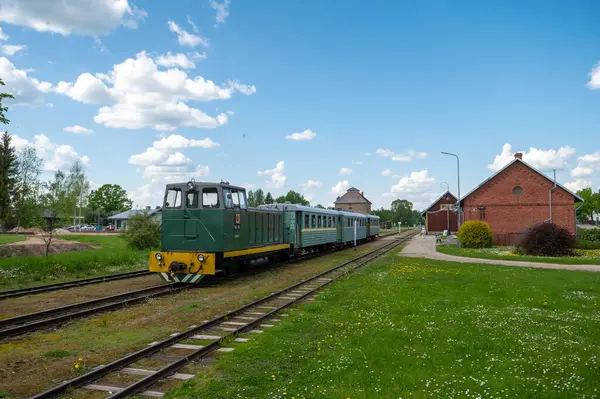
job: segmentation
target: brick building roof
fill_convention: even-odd
[[[443,194],[437,199],[427,208],[423,211],[422,212],[421,214],[424,215],[432,208],[440,202],[441,200],[446,198],[447,196],[450,197],[456,201],[458,200],[457,197],[448,191]]]
[[[337,198],[334,204],[362,204],[366,203],[371,204],[369,200],[364,197],[364,193],[353,187],[352,187],[342,196]]]

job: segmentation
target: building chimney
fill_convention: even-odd
[[[150,206],[146,206],[146,211],[150,211],[151,209],[151,207]]]
[[[364,196],[364,192],[361,192],[361,196],[365,197]]]
[[[524,154],[520,152],[516,152],[514,155],[514,157],[519,159],[522,160],[523,155]]]

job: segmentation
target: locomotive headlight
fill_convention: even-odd
[[[156,253],[155,255],[155,259],[159,261],[160,261],[164,258],[163,257],[161,253]]]
[[[203,262],[204,260],[204,256],[203,254],[199,254],[197,257],[198,261]]]

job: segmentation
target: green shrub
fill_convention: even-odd
[[[578,240],[576,247],[579,249],[587,249],[589,250],[600,249],[600,242],[596,242],[583,240]]]
[[[578,239],[582,241],[584,241],[600,243],[600,228],[593,228],[591,229],[578,229]]]
[[[466,248],[484,248],[492,246],[493,235],[490,227],[485,221],[466,221],[461,227],[457,235],[460,240],[462,246]]]
[[[549,256],[553,257],[570,256],[574,255],[574,250],[576,243],[576,238],[568,229],[551,223],[541,223],[529,229],[525,233],[524,237],[518,247],[520,251],[527,255],[538,256]]]
[[[128,229],[123,236],[129,247],[136,249],[151,249],[160,247],[160,227],[159,223],[155,221],[146,213],[131,215],[128,219]]]

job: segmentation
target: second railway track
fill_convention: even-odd
[[[110,398],[124,398],[138,394],[151,397],[163,397],[163,392],[148,389],[167,378],[187,379],[194,376],[175,373],[190,363],[200,359],[215,351],[229,351],[234,349],[220,346],[233,339],[243,343],[248,339],[236,337],[240,334],[251,332],[260,333],[262,328],[272,327],[270,323],[280,321],[275,317],[284,316],[281,311],[303,300],[309,300],[317,291],[338,279],[376,259],[417,234],[412,233],[407,236],[398,238],[392,242],[334,267],[326,271],[225,314],[214,318],[198,326],[193,326],[185,332],[173,334],[163,341],[152,343],[147,347],[108,364],[100,366],[87,373],[65,382],[49,390],[33,396],[32,399],[44,399],[55,398],[76,388],[111,392]],[[186,354],[170,361],[162,360],[168,363],[158,370],[148,370],[132,367],[138,361],[151,358],[161,352],[168,355],[163,358],[169,358],[168,353],[171,349],[185,350]],[[113,385],[100,380],[118,374],[140,375],[144,377],[126,386]],[[198,342],[198,344],[184,344],[189,340]]]

